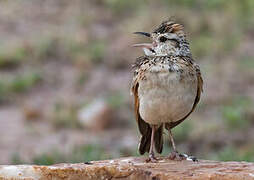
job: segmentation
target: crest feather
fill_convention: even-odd
[[[159,26],[159,27],[154,30],[153,33],[177,33],[179,31],[183,30],[183,25],[176,23],[172,20],[166,20],[168,21],[163,21]]]

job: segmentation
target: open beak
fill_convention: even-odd
[[[156,47],[156,43],[154,42],[152,43],[143,43],[131,45],[134,47],[141,47],[144,51],[146,55],[154,55],[155,51],[154,50],[155,45]],[[147,37],[151,38],[151,34],[146,32],[134,32],[134,34],[143,35]]]
[[[138,47],[150,49],[153,47],[151,43],[139,43],[141,44],[137,44],[131,45],[134,47]],[[135,34],[142,35],[147,37],[151,37],[151,34],[146,32],[135,32],[132,34]]]

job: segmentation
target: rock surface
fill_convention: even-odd
[[[225,180],[254,179],[254,163],[240,162],[221,162],[201,160],[199,162],[185,161],[173,161],[165,159],[161,159],[156,163],[146,163],[144,158],[129,157],[120,159],[90,162],[86,163],[70,164],[58,164],[50,166],[24,165],[12,165],[6,166],[4,165],[0,166],[0,179],[55,179],[53,180],[60,179],[102,179],[106,180],[109,179],[128,179],[132,180],[139,179],[144,180],[148,179],[155,180],[180,179],[178,180],[187,179],[203,180],[206,179],[220,179]]]

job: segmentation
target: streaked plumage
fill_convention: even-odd
[[[163,128],[170,130],[186,119],[193,111],[200,99],[203,83],[199,67],[193,60],[189,49],[189,45],[185,37],[183,30],[183,26],[170,21],[165,21],[150,35],[153,41],[153,45],[147,44],[141,44],[146,54],[147,55],[137,58],[134,65],[135,71],[131,90],[134,96],[135,104],[135,114],[141,136],[139,148],[140,155],[146,152],[152,153],[151,142],[152,129],[154,128],[154,145],[157,152],[161,154],[163,147]],[[152,154],[149,158],[153,158]]]

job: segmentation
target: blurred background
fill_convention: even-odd
[[[149,41],[131,34],[136,31],[146,31],[150,32],[163,21],[171,17],[184,24],[190,43],[194,59],[200,64],[204,80],[204,92],[196,111],[185,121],[173,130],[175,138],[179,151],[193,155],[200,159],[248,161],[254,161],[254,27],[254,0],[248,0],[160,0],[156,1],[148,0],[95,0],[91,1],[77,0],[0,0],[0,159],[0,164],[18,164],[23,163],[50,164],[62,162],[83,162],[91,160],[114,158],[137,155],[137,147],[139,135],[133,112],[133,99],[130,95],[130,86],[133,73],[131,66],[136,57],[143,55],[142,50],[130,47],[133,43]],[[165,145],[163,154],[167,155],[171,148],[165,133]]]

